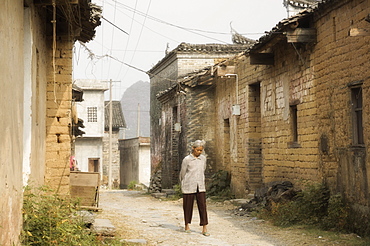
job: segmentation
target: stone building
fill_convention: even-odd
[[[93,12],[100,13],[100,9],[90,4],[90,0],[76,1],[56,1],[56,5],[52,6],[52,1],[22,0],[3,0],[1,5],[0,14],[1,23],[0,27],[1,43],[0,52],[2,56],[0,63],[1,92],[2,118],[0,122],[1,135],[0,148],[0,195],[0,245],[20,245],[19,237],[22,226],[22,210],[23,186],[31,183],[35,186],[46,184],[60,193],[67,194],[69,190],[69,159],[71,152],[71,137],[70,133],[71,119],[72,79],[72,53],[73,43],[77,40],[87,42],[93,38],[95,27],[100,24],[98,16]]]
[[[355,211],[354,219],[362,219],[368,217],[370,211],[369,186],[369,129],[369,82],[370,75],[367,68],[370,60],[369,46],[370,8],[367,0],[329,0],[320,3],[278,23],[273,29],[242,54],[208,68],[197,74],[184,76],[176,87],[171,87],[159,95],[164,111],[169,112],[174,95],[193,95],[188,99],[182,98],[180,103],[189,100],[197,104],[204,99],[201,93],[191,94],[198,87],[209,86],[208,95],[215,96],[206,100],[214,103],[214,120],[207,123],[214,135],[214,158],[216,170],[228,170],[231,174],[231,188],[236,197],[242,197],[269,182],[287,180],[291,181],[298,187],[303,187],[308,182],[325,183],[334,194],[342,193]],[[189,122],[181,127],[182,132],[196,131],[205,126]],[[187,118],[198,109],[187,106],[185,110],[179,110],[176,117]],[[198,138],[206,138],[208,133],[204,132]],[[171,134],[170,128],[166,128],[166,134]],[[165,121],[173,121],[171,117]],[[165,152],[170,153],[169,147]]]
[[[126,126],[125,118],[124,118],[120,101],[112,101],[112,135],[110,138],[110,129],[109,122],[110,112],[109,101],[105,101],[105,113],[103,145],[103,180],[108,182],[109,176],[109,170],[110,154],[109,149],[111,140],[111,162],[112,182],[118,186],[120,178],[120,161],[119,140],[123,138],[121,136]]]
[[[170,188],[177,183],[176,172],[177,172],[179,163],[186,152],[186,145],[191,141],[195,141],[183,138],[180,142],[171,141],[172,133],[181,139],[181,131],[174,131],[174,125],[170,126],[170,130],[166,131],[164,130],[166,123],[166,118],[173,114],[178,115],[182,107],[178,107],[178,102],[172,102],[173,111],[166,115],[161,109],[161,104],[157,99],[157,94],[177,84],[177,78],[198,70],[210,65],[212,65],[243,51],[250,44],[240,45],[238,44],[230,45],[210,44],[200,45],[181,43],[179,46],[170,52],[150,70],[148,72],[150,79],[150,93],[151,135],[151,169],[153,173],[158,170],[162,170],[162,188]],[[199,133],[190,136],[196,138],[202,137]],[[211,135],[210,138],[205,140],[212,140]],[[175,124],[178,119],[174,119]]]

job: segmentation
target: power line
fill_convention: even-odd
[[[172,79],[165,77],[160,76],[155,74],[150,73],[140,68],[136,67],[132,65],[122,61],[112,56],[107,54],[99,56],[93,53],[93,51],[88,48],[84,43],[80,42],[80,45],[84,47],[85,49],[89,54],[88,56],[90,60],[97,59],[101,59],[106,57],[112,59],[129,67],[136,70],[144,73],[151,76],[158,77],[164,80],[166,80],[172,82],[177,82],[177,80]]]
[[[100,16],[101,18],[106,21],[113,26],[122,32],[128,35],[130,34],[128,33],[113,23],[111,22],[103,16],[101,14]]]
[[[146,21],[148,14],[151,4],[151,0],[150,0],[148,5],[144,21],[143,21],[139,36],[134,49],[135,50],[138,48],[139,43],[142,35],[143,29],[145,26]],[[130,63],[132,63],[133,60],[135,55],[136,51],[134,51],[134,52],[131,57]],[[127,69],[126,72],[124,76],[123,77],[124,79],[127,74]]]
[[[136,11],[132,13],[134,14],[133,15],[132,20],[130,26],[130,34],[133,26],[134,20],[134,19]],[[127,41],[125,50],[127,50],[129,44],[131,39],[130,40],[130,35],[128,38],[128,41]],[[126,52],[128,51],[125,51],[123,55],[122,61],[124,61],[126,56]],[[118,74],[118,76],[121,72],[123,64],[121,64]],[[137,7],[138,0],[136,0],[135,3],[135,10]]]
[[[228,44],[225,41],[210,37],[200,33],[198,33],[195,31],[191,29],[179,26],[162,20],[152,16],[148,15],[147,16],[146,18],[147,18],[160,23],[175,27],[189,32],[194,34],[208,38],[223,43]],[[112,0],[112,1],[117,3],[122,6],[123,6],[123,8],[128,10],[130,11],[134,11],[138,14],[145,17],[146,15],[146,14],[140,11],[136,10],[135,10],[131,7],[119,2],[115,0]]]

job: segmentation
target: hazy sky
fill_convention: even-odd
[[[263,35],[265,31],[269,31],[281,20],[288,15],[283,5],[283,0],[190,0],[183,1],[177,0],[91,0],[96,4],[103,7],[103,17],[102,24],[96,30],[96,37],[85,46],[94,54],[89,58],[90,53],[77,42],[74,51],[74,79],[92,79],[120,81],[113,83],[113,100],[120,100],[125,89],[140,80],[149,82],[149,76],[141,71],[148,71],[164,57],[168,45],[170,51],[175,48],[182,42],[196,44],[219,43],[231,43],[230,24],[239,33],[251,39],[257,39]]]

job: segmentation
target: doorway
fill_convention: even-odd
[[[88,172],[99,172],[100,163],[100,159],[98,158],[89,158],[88,165]]]

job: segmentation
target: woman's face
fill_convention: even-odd
[[[192,153],[195,157],[199,157],[203,150],[203,147],[201,146],[199,147],[193,147],[193,149]]]

